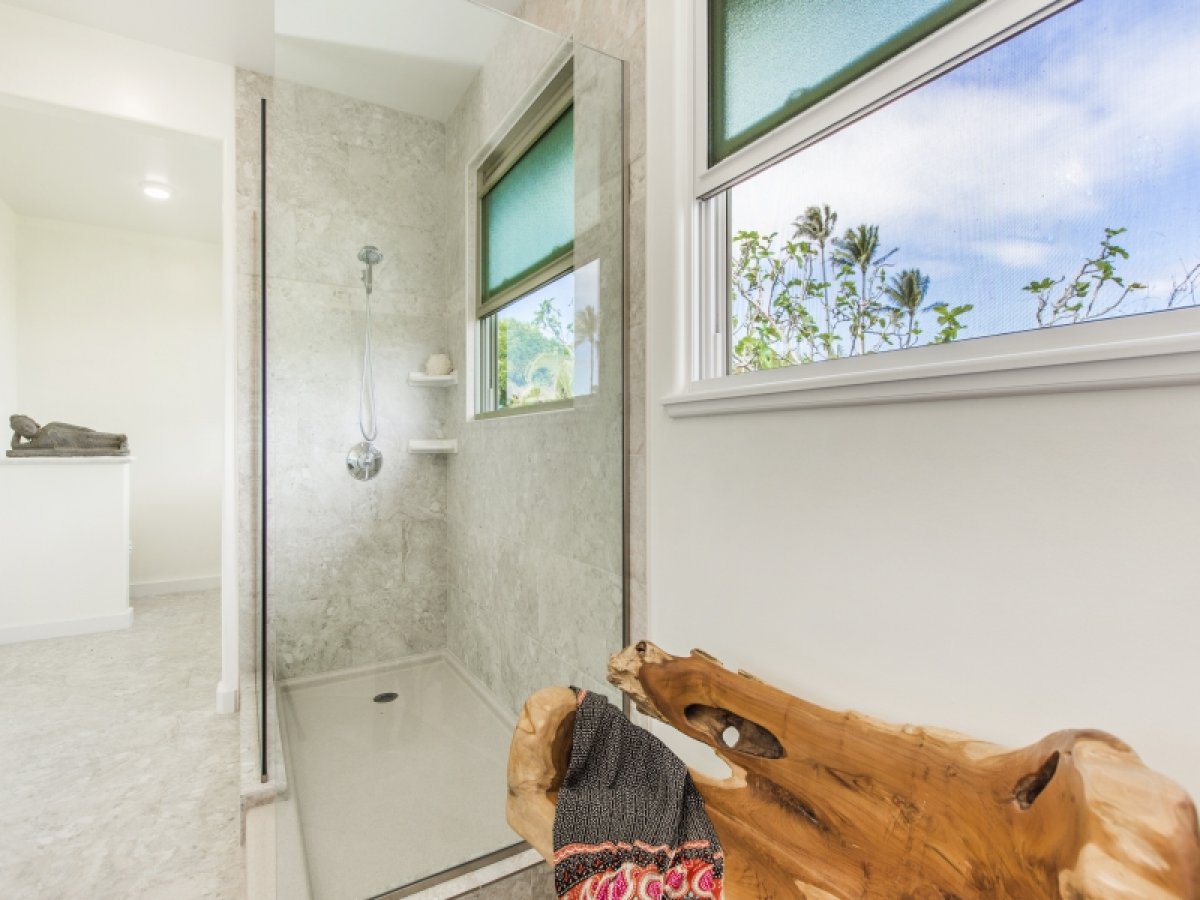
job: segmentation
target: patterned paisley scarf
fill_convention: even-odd
[[[578,707],[568,772],[559,793],[554,829],[556,893],[560,898],[578,900],[721,900],[724,856],[700,796],[684,765],[658,738],[632,723],[602,696],[576,689]]]

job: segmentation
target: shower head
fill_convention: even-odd
[[[362,272],[362,281],[366,288],[367,292],[369,298],[373,290],[373,267],[381,262],[383,258],[382,253],[374,245],[366,245],[358,252],[357,259],[368,267]]]

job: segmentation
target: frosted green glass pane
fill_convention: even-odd
[[[571,249],[574,237],[574,168],[573,109],[569,109],[555,123],[494,186],[483,198],[484,282],[484,300],[492,297]]]
[[[939,28],[983,0],[741,0],[710,0],[710,162],[717,162]]]

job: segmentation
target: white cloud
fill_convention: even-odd
[[[990,257],[1007,266],[1022,267],[1046,264],[1052,257],[1055,248],[1051,243],[1013,239],[1002,239],[988,242],[979,242],[975,245],[979,253]]]
[[[1053,59],[1054,79],[1044,92],[949,77],[935,86],[920,90],[779,165],[776,175],[763,176],[734,192],[735,227],[769,227],[791,232],[786,226],[807,204],[828,203],[842,214],[839,229],[863,221],[879,222],[888,248],[914,232],[962,252],[983,250],[999,261],[1016,265],[1045,262],[1059,223],[1101,216],[1120,198],[1137,194],[1140,184],[1155,183],[1184,155],[1200,155],[1200,101],[1193,81],[1181,70],[1200,55],[1200,27],[1176,28],[1168,35],[1143,23],[1130,26],[1117,36],[1087,38]]]

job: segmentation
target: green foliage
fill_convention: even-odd
[[[1129,252],[1113,240],[1125,232],[1126,228],[1106,228],[1098,255],[1084,260],[1073,278],[1043,279],[1032,282],[1022,289],[1035,297],[1037,305],[1036,318],[1040,328],[1101,318],[1114,312],[1135,292],[1147,290],[1148,285],[1137,282],[1128,283],[1116,271],[1117,260],[1129,260]]]
[[[570,399],[572,395],[574,368],[573,356],[562,353],[561,347],[540,355],[530,363],[525,377],[530,389],[521,398],[523,403]]]
[[[530,323],[501,315],[497,328],[497,369],[499,392],[498,405],[501,409],[550,400],[571,398],[574,358],[571,324],[564,324],[551,298],[545,298]]]
[[[946,304],[935,304],[928,309],[936,313],[938,330],[931,343],[944,344],[955,340],[966,326],[961,321],[961,317],[974,308],[973,304],[967,304],[951,307]]]
[[[733,371],[752,371],[872,352],[897,343],[909,347],[916,318],[898,314],[888,290],[887,269],[896,250],[880,253],[880,227],[864,223],[835,238],[838,214],[827,205],[809,207],[793,224],[793,239],[781,242],[777,233],[741,232],[735,235],[731,286],[734,315]]]
[[[554,299],[547,297],[540,302],[539,307],[533,318],[534,325],[557,344],[563,347],[569,347],[571,343],[568,338],[573,330],[573,323],[565,326],[557,309],[554,305]]]
[[[929,305],[930,278],[914,267],[890,272],[898,248],[881,253],[881,226],[864,222],[835,237],[838,214],[827,205],[809,207],[793,222],[792,240],[783,240],[779,234],[745,230],[734,235],[731,257],[731,371],[746,372],[917,346],[954,342],[968,329],[967,319],[975,304],[939,301]],[[1118,272],[1118,263],[1129,259],[1128,251],[1116,243],[1124,228],[1106,228],[1098,253],[1083,262],[1073,278],[1047,278],[1032,282],[1023,289],[1036,299],[1035,321],[1039,328],[1110,316],[1147,285],[1127,281]],[[1199,264],[1172,290],[1167,307],[1184,298],[1194,298],[1200,272]],[[936,330],[922,328],[921,313],[933,313]]]

